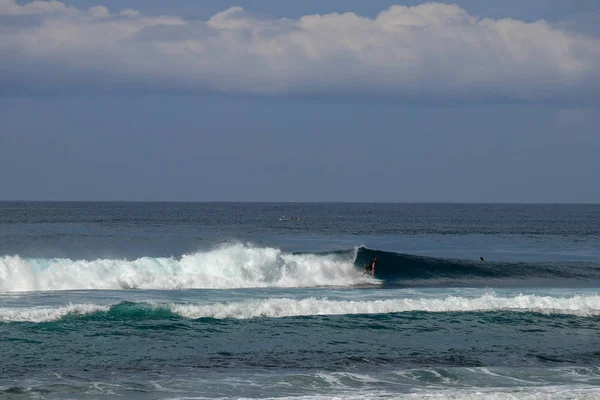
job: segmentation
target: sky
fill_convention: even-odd
[[[600,203],[600,46],[600,5],[594,0],[529,0],[525,9],[520,1],[465,0],[453,2],[362,0],[309,0],[293,2],[274,0],[87,0],[33,1],[0,0],[0,200],[250,201],[475,202]]]

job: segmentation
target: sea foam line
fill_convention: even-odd
[[[70,305],[52,308],[51,307],[11,308],[0,308],[0,322],[46,322],[58,320],[68,315],[87,315],[96,312],[104,312],[109,311],[110,306],[106,305],[84,304],[70,304]]]
[[[566,314],[586,317],[600,315],[600,296],[596,295],[565,297],[557,297],[530,295],[521,295],[510,297],[499,297],[492,293],[473,298],[450,296],[441,299],[421,298],[411,298],[363,301],[341,301],[324,298],[310,298],[302,299],[284,298],[252,299],[241,301],[205,304],[137,303],[138,308],[148,308],[156,310],[167,310],[186,319],[196,319],[203,318],[226,319],[278,318],[300,316],[370,314],[382,314],[420,311],[436,313],[451,312],[486,312],[499,311],[532,312],[547,314]],[[106,306],[106,305],[81,304],[52,308],[0,308],[0,322],[13,322],[20,321],[41,322],[58,320],[69,314],[89,314],[97,312],[106,312],[119,305]]]
[[[557,385],[556,386],[530,387],[501,388],[475,387],[469,388],[441,390],[437,388],[420,388],[413,393],[396,393],[383,390],[354,390],[350,393],[344,390],[339,393],[324,395],[320,394],[301,396],[270,397],[260,398],[260,400],[358,400],[366,399],[391,400],[409,400],[424,399],[447,400],[478,400],[482,399],[495,400],[557,400],[561,399],[582,400],[598,399],[600,395],[600,389],[570,385]],[[203,400],[208,399],[203,397],[173,397],[172,400]]]
[[[501,311],[526,311],[550,314],[571,314],[581,316],[589,316],[600,315],[600,296],[578,296],[558,298],[556,297],[529,295],[520,295],[512,297],[499,297],[491,292],[475,298],[449,296],[441,299],[421,298],[411,298],[365,301],[337,301],[324,298],[311,298],[303,299],[279,298],[201,305],[185,305],[179,304],[170,306],[171,311],[186,318],[212,318],[219,319],[230,318],[243,319],[263,317],[279,318],[284,317],[322,315],[383,314],[419,311],[426,312],[478,312]]]

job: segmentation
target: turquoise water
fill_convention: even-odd
[[[504,205],[251,204],[113,203],[0,203],[0,398],[141,398],[148,399],[221,398],[351,399],[440,398],[594,398],[600,397],[600,294],[600,206]],[[379,258],[374,279],[362,276],[362,266],[375,255]],[[292,214],[301,220],[279,220]]]

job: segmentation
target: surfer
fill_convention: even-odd
[[[375,258],[369,262],[365,267],[364,269],[363,276],[367,273],[369,273],[370,272],[372,277],[374,277],[375,269],[375,267],[378,261],[377,258]]]
[[[484,258],[483,257],[479,257],[479,261],[482,262],[484,262]]]

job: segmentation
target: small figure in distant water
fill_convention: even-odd
[[[282,217],[278,219],[281,221],[289,220],[298,221],[303,219],[301,217],[293,216],[282,216]]]
[[[367,273],[369,273],[370,272],[372,277],[374,277],[375,269],[376,263],[377,265],[378,260],[379,259],[375,258],[369,262],[365,267],[364,269],[363,276]]]
[[[479,261],[482,262],[484,262],[485,261],[483,257],[479,257]]]

